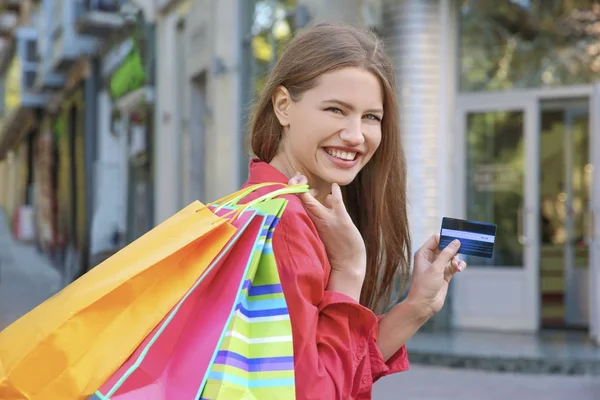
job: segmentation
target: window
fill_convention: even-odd
[[[252,22],[250,27],[252,62],[252,76],[253,97],[262,93],[270,72],[284,49],[291,39],[295,30],[294,18],[295,0],[264,0],[260,1],[253,1],[254,6],[252,12]]]
[[[466,149],[467,159],[467,219],[479,221],[493,221],[498,225],[493,259],[478,258],[472,261],[470,257],[466,257],[471,264],[494,266],[517,267],[523,265],[523,247],[519,240],[523,235],[524,173],[525,166],[524,147],[524,116],[523,111],[474,112],[467,115]]]
[[[245,16],[243,31],[245,35],[242,47],[243,61],[245,65],[242,71],[242,120],[240,137],[245,138],[249,112],[254,101],[263,91],[270,72],[282,52],[293,36],[297,28],[295,23],[296,15],[296,0],[249,0],[242,2],[243,12]],[[243,139],[240,145],[244,156],[239,169],[240,184],[247,179],[247,163],[246,150]]]

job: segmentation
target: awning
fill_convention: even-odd
[[[10,151],[16,147],[29,131],[36,127],[36,117],[33,110],[21,107],[17,107],[7,113],[0,127],[0,161],[4,160]]]

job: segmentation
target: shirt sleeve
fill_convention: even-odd
[[[290,315],[294,345],[296,389],[300,399],[324,398],[329,399],[346,399],[355,398],[381,376],[406,369],[406,353],[403,347],[388,363],[384,362],[376,343],[378,319],[372,311],[343,294],[326,290],[327,281],[330,268],[325,250],[311,221],[305,213],[287,209],[274,232],[273,246],[282,285]]]
[[[385,362],[377,344],[378,332],[378,324],[374,329],[376,332],[374,333],[370,342],[370,349],[369,353],[371,358],[371,366],[373,381],[374,382],[383,377],[392,374],[409,370],[409,360],[405,344],[391,357]],[[377,316],[378,323],[383,316]]]

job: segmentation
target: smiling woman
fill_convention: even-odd
[[[254,109],[250,131],[251,145],[255,157],[250,164],[248,185],[263,183],[308,183],[313,192],[290,198],[273,237],[273,249],[284,294],[288,305],[293,335],[295,380],[298,399],[370,399],[373,382],[386,375],[406,370],[409,363],[404,344],[424,322],[442,307],[450,278],[465,265],[452,260],[459,246],[451,246],[441,254],[437,251],[439,237],[433,236],[417,253],[411,288],[407,297],[383,317],[374,314],[387,308],[397,279],[405,286],[408,282],[411,248],[407,217],[405,160],[400,141],[394,70],[378,38],[373,33],[346,26],[323,23],[303,30],[290,43],[275,66]],[[268,187],[254,192],[247,201],[274,190]]]
[[[343,186],[344,198],[349,213],[364,239],[367,250],[367,270],[361,303],[381,312],[389,303],[395,279],[399,273],[403,285],[407,285],[411,251],[406,207],[406,177],[405,158],[401,148],[394,71],[381,42],[374,34],[349,27],[326,24],[320,24],[299,34],[289,45],[274,69],[260,99],[255,106],[250,134],[252,149],[258,159],[269,164],[288,178],[299,172],[306,176],[310,185],[321,200],[329,193],[332,182]],[[338,165],[327,151],[355,152],[357,160]]]

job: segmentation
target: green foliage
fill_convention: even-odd
[[[525,88],[589,83],[600,79],[600,3],[588,0],[530,0],[508,1],[473,0],[462,2],[460,25],[461,82],[460,86],[463,91],[503,90],[514,88]]]

